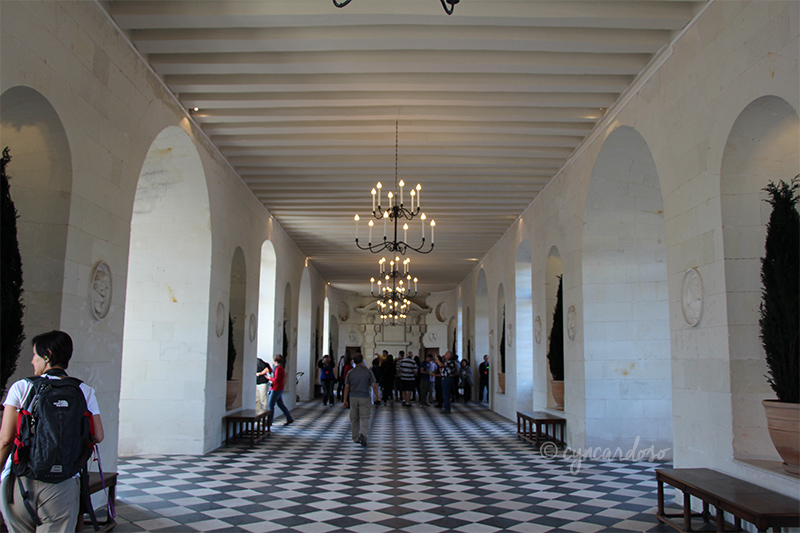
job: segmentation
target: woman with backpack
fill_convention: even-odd
[[[103,441],[104,433],[94,389],[76,379],[68,377],[66,372],[73,350],[72,340],[66,332],[53,331],[33,337],[33,364],[35,377],[18,380],[10,388],[5,401],[2,423],[0,427],[0,459],[5,465],[2,474],[2,489],[0,496],[3,517],[10,531],[36,531],[37,527],[56,532],[75,532],[80,506],[80,483],[77,474],[86,463],[93,444]],[[47,447],[45,435],[73,435],[70,441],[54,442],[56,452]],[[27,421],[33,416],[38,418],[35,437],[27,434]],[[25,444],[18,444],[14,451],[18,420],[22,416],[19,439]],[[75,457],[56,465],[60,454]],[[46,409],[58,410],[58,416],[47,417]],[[46,420],[60,420],[63,426],[57,427]],[[32,401],[37,397],[51,399],[50,401]]]

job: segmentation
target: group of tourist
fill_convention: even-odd
[[[460,361],[449,351],[443,356],[429,354],[423,360],[411,352],[399,351],[397,357],[384,350],[382,354],[375,354],[370,367],[379,391],[377,398],[384,403],[399,402],[404,406],[409,407],[415,402],[423,406],[435,405],[449,411],[449,403],[461,400],[467,404],[471,399],[474,385],[472,369],[467,358]],[[328,354],[318,363],[323,405],[331,406],[337,401],[343,401],[345,396],[345,381],[348,373],[356,366],[355,358],[348,355],[342,356],[337,366]],[[484,400],[484,391],[488,391],[488,354],[479,369],[480,383],[480,401]],[[334,387],[338,382],[338,389],[334,394]],[[362,358],[362,365],[366,365]]]

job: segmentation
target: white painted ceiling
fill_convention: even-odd
[[[379,180],[387,187],[395,182],[395,124],[399,124],[398,177],[409,185],[422,184],[423,211],[436,221],[436,246],[431,254],[408,253],[421,293],[453,289],[536,197],[625,90],[706,1],[461,0],[449,17],[438,0],[355,0],[340,10],[329,0],[166,1],[114,0],[101,4],[178,99],[193,118],[320,273],[334,287],[366,293],[381,256],[355,248],[353,214],[362,216],[361,241],[365,236],[372,189]],[[419,220],[413,221],[409,240],[419,240]]]

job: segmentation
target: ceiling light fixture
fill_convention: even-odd
[[[460,0],[440,0],[441,3],[444,10],[448,15],[452,15],[455,5],[459,3]],[[336,7],[340,8],[344,7],[349,4],[351,0],[343,0],[341,1],[333,0],[333,3]]]
[[[431,234],[430,247],[426,249],[426,239],[425,235],[426,215],[421,212],[421,184],[417,185],[409,191],[410,203],[410,209],[404,206],[404,190],[405,184],[401,179],[398,183],[398,122],[396,122],[395,171],[395,182],[394,191],[388,191],[387,196],[388,207],[382,207],[382,185],[379,181],[371,191],[372,199],[372,214],[375,219],[383,221],[383,241],[373,245],[372,236],[374,224],[374,220],[369,220],[368,241],[367,246],[362,246],[359,242],[359,225],[360,217],[357,213],[354,218],[356,224],[355,233],[355,242],[358,248],[376,253],[387,251],[404,255],[408,249],[425,254],[430,253],[434,246],[435,220],[429,222]],[[398,241],[398,224],[401,219],[412,220],[420,214],[421,226],[421,243],[416,247],[408,244],[408,223],[402,224],[403,239]],[[390,221],[393,225],[393,239],[389,240],[387,236],[387,227]]]
[[[396,256],[394,261],[389,261],[388,270],[385,256],[379,262],[380,273],[376,283],[375,277],[370,279],[372,296],[378,299],[377,303],[380,309],[380,317],[383,322],[394,325],[403,323],[407,315],[410,305],[410,298],[416,296],[418,279],[409,273],[410,257],[400,262],[400,257]],[[412,281],[414,285],[413,292],[411,286]],[[375,287],[377,283],[377,293]]]

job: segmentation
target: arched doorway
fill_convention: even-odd
[[[496,360],[497,392],[501,394],[506,394],[507,348],[508,339],[506,334],[507,324],[505,293],[502,282],[498,287],[497,300],[496,325]]]
[[[23,302],[25,306],[23,325],[27,340],[23,345],[16,371],[8,383],[32,372],[25,358],[31,353],[30,340],[39,333],[62,328],[62,307],[65,260],[68,238],[72,183],[72,158],[69,144],[62,122],[50,102],[36,90],[21,85],[6,90],[0,99],[0,134],[3,144],[0,148],[9,147],[11,158],[7,170],[10,180],[11,195],[18,213],[17,230],[23,273]]]
[[[531,243],[526,239],[519,244],[515,258],[515,315],[513,337],[514,386],[516,397],[516,410],[529,410],[533,408],[533,362],[534,358],[533,331],[532,261]]]
[[[552,376],[547,358],[550,351],[550,344],[555,314],[559,283],[562,277],[562,263],[558,248],[554,246],[549,251],[545,267],[545,329],[546,335],[544,342],[546,347],[544,363],[547,372],[543,372],[541,380],[536,380],[538,390],[545,392],[544,403],[543,407],[556,408],[557,404],[553,396],[552,385]],[[568,377],[565,372],[563,387],[565,391],[564,396],[566,396]]]
[[[586,445],[628,449],[638,441],[640,448],[670,449],[672,445],[672,410],[669,300],[667,291],[666,232],[658,173],[647,143],[635,129],[621,126],[606,139],[596,161],[588,190],[583,231],[582,269],[583,275],[583,328],[574,334],[583,336],[585,386]]]
[[[308,401],[314,398],[314,387],[316,383],[314,376],[316,369],[316,341],[313,328],[312,320],[314,313],[312,313],[312,301],[310,275],[308,267],[305,267],[301,278],[298,313],[298,338],[297,361],[297,372],[304,372],[304,377],[298,385],[297,393],[303,401]]]
[[[764,254],[766,226],[772,206],[762,200],[767,196],[762,190],[768,182],[789,181],[800,172],[800,127],[796,110],[782,98],[767,96],[751,102],[739,115],[731,128],[723,154],[720,178],[725,269],[725,276],[733,420],[733,442],[734,458],[780,460],[769,437],[761,399],[774,399],[775,395],[766,380],[767,369],[763,349],[759,341],[759,313],[761,297],[760,259]]]
[[[211,252],[210,209],[204,170],[197,151],[188,135],[179,127],[168,127],[159,134],[151,145],[141,170],[134,201],[130,240],[121,383],[119,454],[124,455],[154,453],[204,453],[206,379],[209,369],[209,343],[214,342],[218,361],[225,352],[228,314],[224,302],[210,302]],[[209,324],[216,325],[216,335],[209,333]],[[216,401],[222,402],[222,386]],[[160,435],[157,439],[143,437],[147,435]],[[210,317],[212,306],[216,315]]]
[[[484,269],[480,269],[478,276],[476,289],[475,312],[475,348],[476,360],[480,362],[484,362],[484,356],[489,354],[489,374],[488,381],[489,385],[488,400],[491,406],[493,395],[497,391],[492,376],[495,372],[495,368],[496,358],[494,361],[490,351],[489,332],[490,334],[489,319],[489,310],[488,287],[486,275]]]
[[[261,257],[259,277],[258,328],[257,357],[272,365],[274,355],[278,352],[274,344],[276,325],[275,321],[277,260],[274,246],[268,239],[262,243],[261,252]]]
[[[237,409],[243,406],[243,371],[245,352],[246,309],[247,281],[245,258],[241,248],[237,247],[234,252],[231,264],[230,285],[229,322],[228,320],[229,350],[234,349],[236,355],[232,362],[229,358],[228,394],[226,400],[226,409]]]

